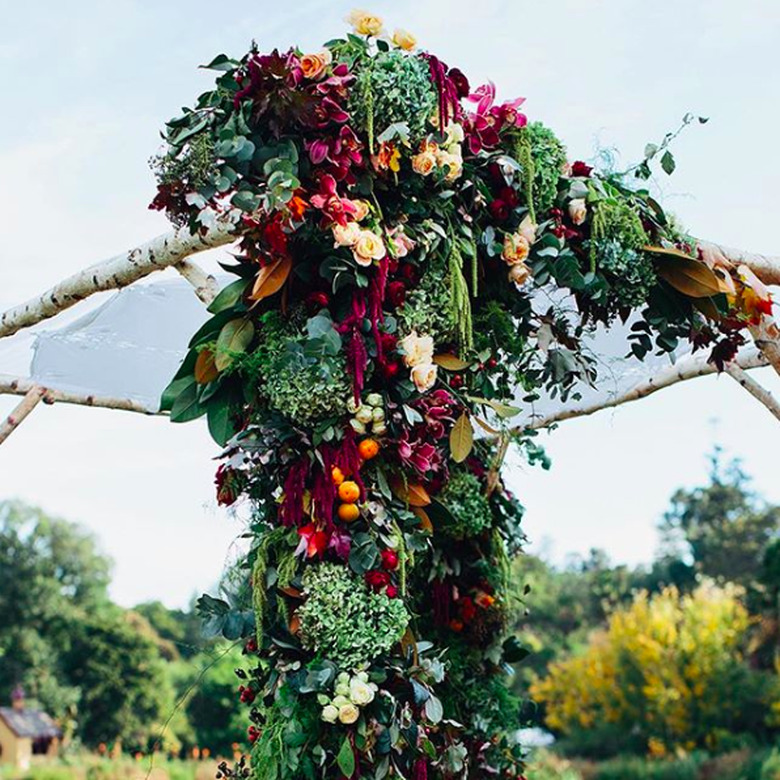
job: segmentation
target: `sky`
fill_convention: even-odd
[[[387,26],[412,30],[422,46],[465,71],[473,84],[492,78],[502,97],[526,96],[526,114],[549,124],[568,145],[571,159],[592,158],[600,148],[619,150],[621,162],[635,161],[647,143],[676,128],[686,111],[711,118],[709,124],[690,127],[675,143],[678,171],[660,184],[664,202],[697,235],[755,251],[780,252],[776,234],[780,159],[777,154],[780,6],[773,0],[560,0],[380,1],[366,6],[385,18]],[[0,84],[4,117],[0,131],[0,309],[33,296],[69,274],[169,229],[162,215],[146,210],[155,185],[146,161],[158,150],[161,125],[208,87],[212,75],[196,68],[220,52],[240,56],[254,38],[264,50],[296,43],[308,51],[343,32],[350,1],[227,4],[198,0],[81,0],[22,3],[0,0]],[[166,419],[56,404],[38,408],[0,449],[0,499],[16,497],[86,526],[114,562],[113,598],[126,607],[153,598],[178,607],[213,586],[236,547],[242,524],[215,505],[212,483],[216,451],[203,423],[173,426]],[[525,505],[529,549],[558,562],[600,546],[618,563],[649,562],[657,546],[656,525],[675,489],[705,481],[708,454],[716,443],[742,462],[759,492],[779,503],[777,422],[727,376],[695,380],[620,409],[565,423],[540,439],[554,462],[549,473],[509,460],[508,482]],[[755,376],[779,393],[779,378],[766,368]],[[0,396],[0,416],[8,413],[18,399]],[[217,251],[204,261],[210,268],[221,255]]]

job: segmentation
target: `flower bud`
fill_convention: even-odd
[[[370,393],[366,398],[366,402],[369,406],[376,407],[383,407],[383,397],[378,393]]]
[[[384,422],[380,422],[378,423],[374,423],[372,427],[372,432],[376,435],[383,435],[387,432],[387,428]]]
[[[354,431],[359,434],[366,434],[366,426],[361,422],[354,418],[350,420],[350,424]]]
[[[364,424],[370,423],[373,418],[373,413],[372,409],[367,406],[362,406],[355,415],[356,419],[360,422]]]
[[[352,414],[357,413],[361,407],[361,402],[356,402],[353,396],[351,396],[347,402],[347,411]]]
[[[372,418],[374,422],[382,422],[385,418],[385,414],[384,409],[374,407],[372,414]]]

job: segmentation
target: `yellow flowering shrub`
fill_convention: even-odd
[[[714,748],[721,730],[740,720],[741,687],[749,672],[740,655],[740,645],[749,624],[749,615],[738,599],[736,589],[704,585],[691,594],[681,597],[673,587],[655,595],[639,593],[631,605],[613,612],[605,630],[594,634],[582,653],[552,664],[546,678],[536,680],[532,687],[532,697],[545,707],[547,727],[565,735],[608,730],[614,734],[631,736],[633,743],[656,755],[702,746]]]

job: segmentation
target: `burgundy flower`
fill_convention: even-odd
[[[572,165],[572,177],[582,177],[586,178],[590,176],[592,172],[593,168],[585,163],[581,161],[575,161]]]
[[[482,149],[495,147],[499,142],[499,134],[504,126],[524,126],[527,121],[526,117],[517,110],[524,103],[525,99],[521,97],[498,106],[494,106],[495,94],[495,86],[492,82],[488,83],[479,87],[472,93],[468,95],[467,99],[476,104],[475,111],[467,115],[464,130],[467,137],[468,145],[472,154],[478,154]]]
[[[488,208],[494,220],[501,222],[506,221],[510,214],[510,208],[509,204],[502,200],[498,199],[494,199],[489,205]]]
[[[384,549],[381,553],[382,568],[388,571],[393,571],[398,567],[399,561],[399,557],[397,551],[390,549]]]
[[[385,361],[380,367],[383,379],[388,382],[392,381],[399,374],[401,367],[399,361]]]
[[[345,561],[349,558],[351,547],[351,536],[347,533],[337,529],[333,531],[328,544],[328,549],[332,551],[337,557]]]
[[[362,164],[363,160],[362,150],[363,146],[351,128],[347,126],[343,126],[335,138],[320,138],[305,143],[312,165],[319,165],[326,162],[330,163],[327,167],[329,172],[339,181],[345,179],[348,175],[352,166]]]
[[[388,284],[387,291],[387,296],[389,300],[394,307],[399,307],[403,305],[406,295],[406,287],[403,281],[396,280]]]
[[[401,461],[405,466],[413,468],[421,475],[436,471],[442,466],[442,456],[435,446],[421,437],[421,431],[416,431],[413,435],[405,429],[398,441],[397,452]]]
[[[241,491],[242,484],[242,480],[239,473],[225,464],[221,464],[216,472],[215,481],[217,489],[217,498],[218,504],[225,506],[230,506],[236,501]]]
[[[366,573],[364,576],[366,584],[376,592],[378,592],[389,585],[391,581],[391,576],[387,571],[377,570],[373,570]]]
[[[305,303],[307,308],[310,312],[315,312],[327,307],[329,304],[329,297],[327,293],[323,291],[313,291],[307,295]]]
[[[428,435],[436,439],[442,438],[448,433],[449,429],[455,422],[456,403],[452,396],[443,388],[439,388],[424,395],[414,403],[414,408],[421,413],[424,419]]]
[[[390,333],[386,333],[382,332],[380,338],[381,338],[382,346],[383,353],[386,354],[395,350],[397,345],[398,339],[396,335]]]
[[[447,75],[454,85],[458,98],[466,98],[470,91],[470,86],[467,78],[459,68],[451,68]]]

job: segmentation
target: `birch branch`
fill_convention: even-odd
[[[774,396],[744,370],[737,365],[732,363],[726,366],[726,372],[756,399],[761,403],[780,421],[780,404]]]
[[[27,391],[23,399],[0,426],[0,444],[2,444],[34,409],[42,399],[45,392],[45,389],[33,384]]]
[[[707,362],[707,354],[703,352],[680,361],[676,364],[663,369],[643,382],[621,393],[593,402],[566,407],[548,415],[534,419],[524,425],[519,426],[514,430],[519,431],[525,429],[539,429],[561,421],[590,415],[607,408],[612,408],[644,398],[660,390],[680,382],[716,373],[717,367]],[[738,367],[746,370],[767,366],[769,362],[764,355],[757,350],[751,350],[733,361]]]
[[[125,287],[150,274],[176,264],[193,254],[231,242],[234,238],[228,224],[220,223],[218,227],[204,235],[193,235],[185,228],[162,235],[146,243],[112,258],[89,267],[65,279],[41,295],[7,311],[0,318],[0,338],[11,335],[21,329],[35,324],[53,316],[95,293]],[[188,268],[184,274],[190,281],[195,272]]]
[[[208,275],[196,264],[189,260],[182,260],[173,266],[195,289],[196,296],[206,305],[211,303],[219,292],[219,286],[216,278],[212,275]]]
[[[701,251],[703,259],[710,265],[733,268],[741,264],[748,266],[765,285],[780,285],[780,257],[775,257],[763,255],[720,245],[714,242],[704,241],[699,241],[698,246]]]
[[[130,399],[76,393],[45,388],[41,387],[30,379],[5,375],[0,375],[0,394],[26,395],[36,387],[41,391],[41,399],[46,404],[64,403],[135,412],[149,415],[162,414]]]
[[[763,316],[759,324],[749,326],[750,332],[756,345],[771,366],[780,374],[780,329],[772,317],[767,316]]]

